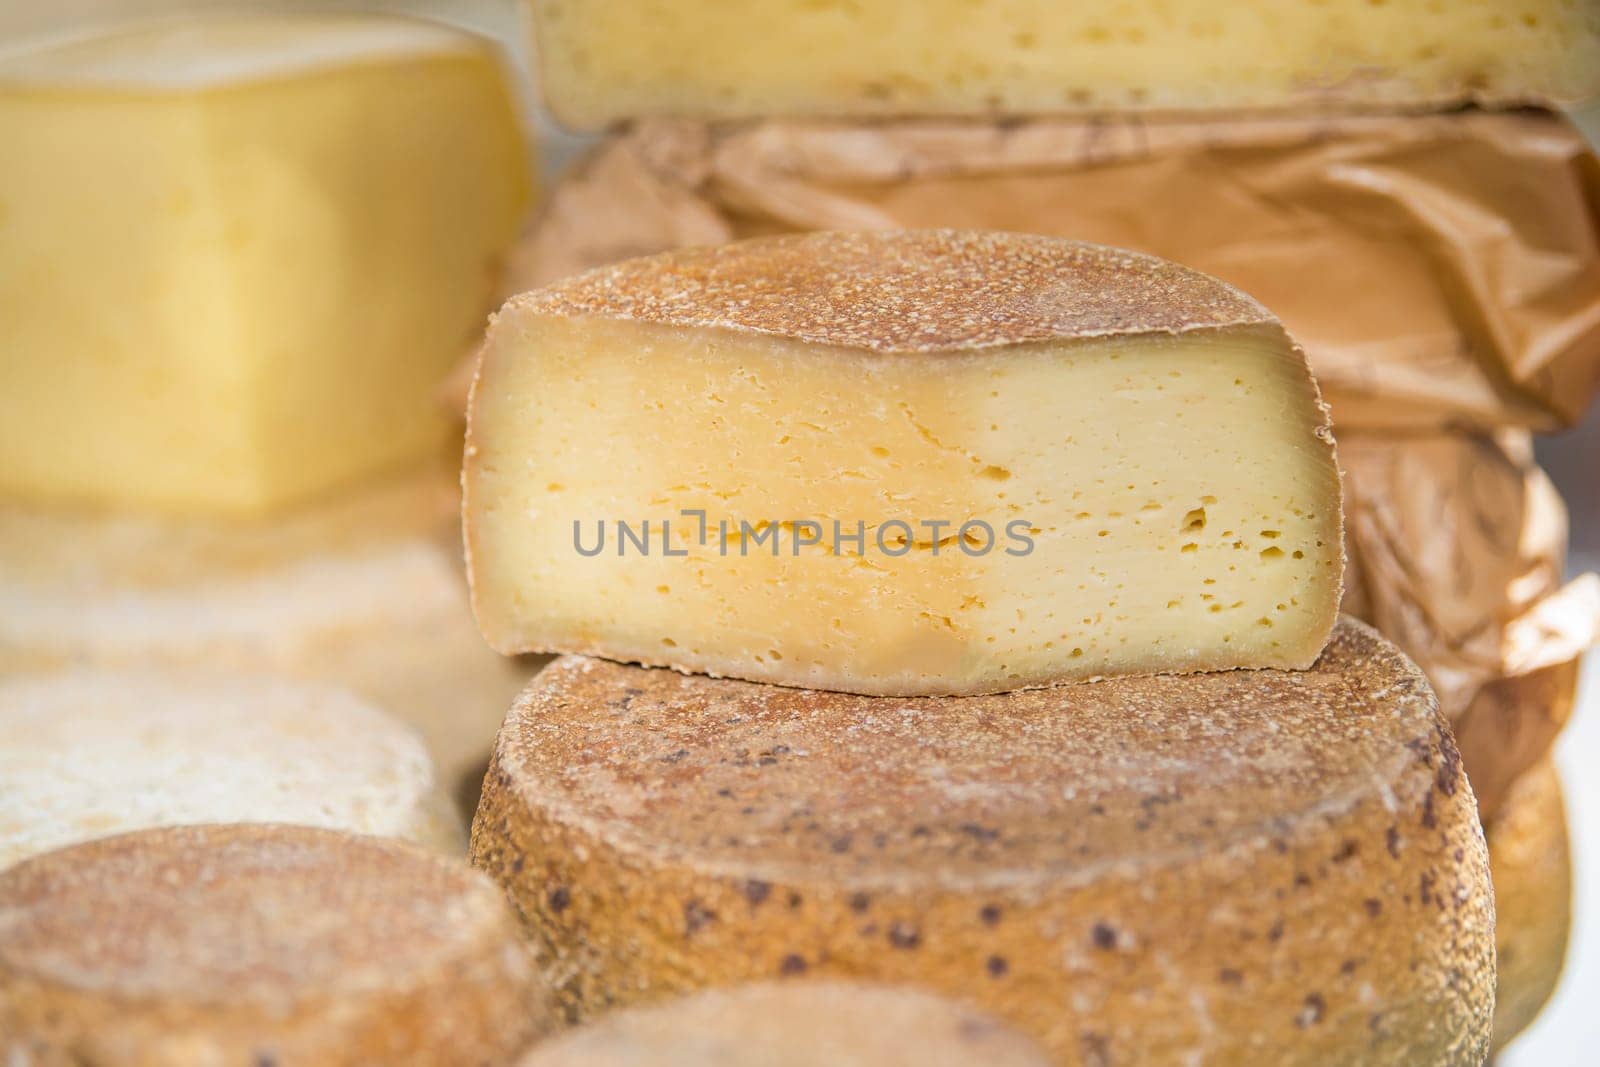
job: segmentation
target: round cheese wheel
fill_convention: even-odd
[[[443,781],[474,800],[490,747],[506,707],[531,673],[529,666],[491,652],[476,629],[466,597],[457,530],[457,493],[444,477],[430,472],[270,519],[236,522],[9,506],[0,510],[0,675],[72,666],[202,668],[255,674],[268,673],[347,687],[417,727],[434,757]]]
[[[213,825],[150,830],[89,842],[33,858],[0,874],[0,1062],[206,1067],[222,1064],[352,1066],[359,1064],[477,1065],[509,1062],[548,1026],[548,999],[503,899],[491,882],[465,867],[399,842],[310,828],[275,825]]]
[[[1555,990],[1563,968],[1571,922],[1572,874],[1568,831],[1560,779],[1553,762],[1548,759],[1513,783],[1499,812],[1485,824],[1495,896],[1498,985],[1492,1042],[1497,1050],[1531,1024]]]
[[[803,980],[754,984],[705,992],[659,1005],[615,1013],[537,1048],[522,1061],[521,1067],[780,1067],[1047,1067],[1051,1062],[1035,1042],[962,1003],[904,988]]]
[[[0,869],[33,854],[92,838],[163,825],[224,821],[296,823],[411,839],[454,853],[463,849],[464,828],[450,800],[436,787],[431,759],[416,731],[344,690],[271,678],[168,671],[77,671],[0,679]]]
[[[1492,901],[1483,835],[1458,753],[1429,686],[1411,662],[1365,625],[1343,619],[1317,666],[1304,672],[1246,671],[1105,681],[971,698],[860,697],[689,676],[577,657],[557,659],[521,696],[501,733],[473,831],[473,860],[504,885],[537,940],[563,1005],[578,1017],[708,986],[793,975],[864,977],[959,995],[1037,1038],[1059,1063],[1455,1064],[1480,1061],[1487,1050],[1494,981]]]

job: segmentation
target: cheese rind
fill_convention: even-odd
[[[1098,676],[1249,667],[1307,667],[1332,628],[1342,576],[1340,486],[1325,414],[1301,354],[1264,309],[1218,282],[1151,258],[1045,238],[929,231],[909,234],[827,234],[754,241],[633,261],[512,299],[490,328],[472,398],[464,479],[465,536],[478,623],[497,650],[579,652],[767,682],[871,694],[982,693]]]
[[[1050,1062],[1034,1042],[964,1004],[912,990],[859,983],[790,981],[783,983],[753,983],[619,1013],[540,1045],[521,1062],[520,1067],[921,1067],[1046,1067]]]
[[[1546,760],[1513,783],[1501,811],[1484,823],[1495,895],[1498,980],[1492,1044],[1498,1051],[1529,1026],[1555,991],[1563,969],[1572,919],[1572,876],[1569,835],[1560,777],[1552,760]]]
[[[472,797],[462,815],[470,816],[482,771],[507,705],[534,669],[491,652],[473,624],[459,561],[458,494],[436,470],[278,517],[244,522],[76,512],[16,504],[0,507],[0,675],[40,673],[73,667],[267,675],[349,690],[416,729],[428,746],[442,788]]]
[[[734,5],[706,0],[533,0],[534,25],[547,101],[562,121],[584,129],[648,115],[730,119],[777,115],[875,116],[1338,107],[1426,108],[1473,102],[1519,103],[1581,100],[1600,92],[1600,14],[1585,0],[1387,0],[1349,0],[1287,5],[1275,0],[1177,0],[1159,5],[1083,3],[1066,6],[1044,0],[879,0],[869,4],[754,0]]]
[[[468,36],[390,18],[282,15],[188,20],[0,59],[0,309],[0,491],[13,495],[129,505],[195,513],[258,513],[438,452],[451,424],[432,404],[432,392],[492,305],[494,271],[526,208],[532,181],[508,79],[492,49]]]
[[[907,983],[965,998],[1041,1041],[1059,1061],[1080,1062],[1095,1048],[1112,1062],[1448,1065],[1481,1062],[1487,1046],[1494,980],[1492,903],[1482,831],[1457,752],[1426,681],[1400,653],[1364,625],[1344,620],[1315,668],[1129,679],[969,698],[870,698],[708,679],[575,657],[557,659],[526,691],[504,725],[473,830],[473,859],[508,890],[568,1011],[582,1017],[687,991],[800,973]]]
[[[155,826],[210,822],[282,822],[409,838],[455,854],[461,850],[463,827],[434,782],[434,769],[419,736],[389,715],[341,690],[267,678],[202,672],[107,672],[76,669],[57,675],[0,677],[0,868],[40,852],[85,840]]]
[[[149,830],[53,851],[0,872],[0,1052],[13,1062],[139,1064],[186,1067],[271,1061],[345,1067],[389,1062],[444,1067],[505,1063],[551,1026],[547,997],[498,891],[471,870],[400,843],[325,830],[277,825],[215,825]]]

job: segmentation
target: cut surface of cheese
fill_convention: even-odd
[[[70,511],[10,503],[0,506],[0,676],[81,666],[276,675],[350,690],[417,729],[427,744],[444,788],[474,792],[505,709],[532,672],[530,665],[498,656],[486,647],[472,620],[459,559],[458,494],[438,471],[401,479],[288,515],[243,522]]]
[[[47,853],[0,872],[0,1050],[13,1063],[161,1064],[165,1067],[276,1063],[349,1067],[390,1062],[441,1067],[507,1063],[550,1025],[548,997],[499,892],[474,871],[397,842],[312,828],[269,825],[212,825],[141,831]]]
[[[33,854],[92,838],[156,826],[210,822],[283,822],[410,838],[454,853],[465,843],[450,800],[436,788],[431,760],[415,731],[343,690],[265,678],[201,673],[80,671],[0,679],[0,868]]]
[[[1494,1048],[1502,1048],[1532,1023],[1555,990],[1563,969],[1572,917],[1572,875],[1569,836],[1560,778],[1553,761],[1546,760],[1513,783],[1500,812],[1485,822],[1495,900],[1498,983],[1493,1032]]]
[[[989,1017],[957,1002],[909,989],[840,982],[795,981],[783,983],[757,983],[706,992],[655,1006],[617,1013],[539,1046],[521,1062],[521,1067],[972,1067],[1046,1067],[1051,1062],[1037,1045]]]
[[[546,98],[560,119],[583,129],[646,115],[722,118],[785,115],[927,115],[1330,107],[1416,108],[1476,101],[1519,103],[1584,99],[1600,92],[1600,14],[1587,0],[1335,0],[1314,4],[1284,4],[1275,0],[1181,0],[1150,6],[1096,1],[1065,6],[1045,0],[878,0],[868,4],[785,0],[533,0],[534,25]]]
[[[577,652],[762,681],[868,694],[979,693],[1106,675],[1310,664],[1333,626],[1342,575],[1340,485],[1325,415],[1302,355],[1265,308],[1221,283],[1166,262],[1102,247],[1014,234],[923,232],[797,235],[634,260],[512,299],[492,324],[473,389],[464,477],[466,538],[478,623],[497,650]]]
[[[1125,679],[968,698],[872,698],[694,677],[580,657],[559,658],[524,692],[502,730],[473,829],[472,858],[508,890],[568,1011],[580,1017],[705,987],[802,974],[911,984],[961,997],[1041,1041],[1059,1063],[1453,1065],[1480,1062],[1487,1049],[1494,982],[1492,901],[1482,828],[1455,747],[1425,678],[1374,630],[1346,619],[1314,668]]]
[[[526,152],[506,73],[488,44],[441,27],[385,17],[286,15],[187,19],[0,58],[0,297],[0,492],[206,513],[256,513],[437,452],[451,425],[432,404],[432,391],[492,307],[493,273],[524,212],[531,187]]]

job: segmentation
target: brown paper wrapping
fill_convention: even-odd
[[[1600,580],[1591,574],[1562,585],[1568,523],[1565,509],[1549,480],[1533,462],[1527,433],[1505,430],[1497,434],[1444,433],[1401,436],[1355,432],[1340,435],[1339,454],[1345,473],[1348,571],[1345,609],[1375,624],[1426,670],[1455,729],[1483,811],[1492,814],[1513,779],[1542,758],[1574,706],[1579,657],[1600,635]]]
[[[1216,121],[1139,119],[848,123],[771,121],[728,127],[669,121],[641,123],[606,142],[561,183],[513,261],[511,291],[531,288],[582,269],[634,255],[775,231],[940,226],[1020,230],[1061,235],[1152,252],[1229,280],[1273,308],[1304,346],[1340,424],[1349,427],[1521,426],[1543,430],[1574,422],[1600,384],[1600,165],[1568,121],[1545,112],[1468,112],[1443,115],[1247,119]]]
[[[1277,311],[1306,349],[1334,411],[1346,481],[1350,571],[1346,609],[1377,624],[1429,673],[1453,722],[1485,811],[1496,807],[1508,783],[1545,753],[1572,706],[1579,654],[1596,640],[1600,585],[1593,577],[1562,586],[1567,517],[1553,486],[1532,462],[1527,431],[1575,421],[1600,385],[1600,165],[1568,122],[1548,113],[1464,113],[1432,116],[1165,122],[1135,119],[856,124],[773,121],[724,128],[684,122],[644,122],[606,141],[561,182],[511,261],[512,289],[528,289],[596,265],[689,244],[710,244],[762,233],[813,229],[942,226],[1029,230],[1143,249],[1229,279]]]

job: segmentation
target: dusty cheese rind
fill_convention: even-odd
[[[1547,759],[1514,782],[1499,813],[1484,822],[1495,896],[1498,983],[1493,1032],[1494,1049],[1501,1049],[1532,1023],[1555,990],[1561,976],[1571,924],[1572,871],[1568,828],[1560,779],[1553,761]]]
[[[454,525],[457,495],[436,472],[405,478],[277,518],[240,522],[67,511],[9,503],[0,508],[0,676],[81,666],[275,675],[348,689],[416,728],[428,746],[443,787],[473,795],[506,706],[532,673],[529,665],[500,657],[487,648],[473,623],[465,592]]]
[[[820,3],[803,0],[533,0],[534,28],[546,98],[563,122],[586,129],[648,114],[720,119],[784,115],[874,116],[1361,107],[1417,109],[1470,102],[1519,103],[1584,99],[1600,92],[1600,15],[1587,0],[1336,0],[1314,4],[1286,4],[1278,0],[1176,0],[1156,6],[1091,2],[1065,5],[1044,0],[878,0],[872,3]]]
[[[1006,233],[920,232],[790,235],[628,261],[511,299],[491,326],[473,389],[464,477],[465,530],[475,609],[484,634],[498,650],[575,652],[773,683],[870,694],[972,694],[1106,675],[1310,665],[1336,618],[1342,569],[1340,484],[1325,414],[1301,352],[1262,306],[1216,280],[1150,257],[1066,241]]]
[[[289,14],[194,18],[136,26],[104,36],[0,57],[0,203],[4,208],[0,266],[0,493],[206,514],[262,513],[437,452],[454,424],[435,408],[431,394],[493,305],[494,273],[526,210],[532,185],[509,75],[488,43],[440,26],[389,17]]]
[[[1454,744],[1427,683],[1410,662],[1364,624],[1344,620],[1315,668],[1129,679],[969,698],[870,698],[692,677],[578,657],[559,658],[524,693],[503,727],[473,830],[472,858],[509,891],[566,1009],[581,1018],[699,988],[803,974],[911,984],[959,996],[1041,1041],[1058,1063],[1455,1065],[1481,1062],[1487,1050],[1494,981],[1492,898],[1482,828]]]
[[[191,671],[141,672],[76,669],[54,675],[0,677],[0,869],[36,853],[90,839],[148,827],[209,822],[281,822],[408,838],[458,855],[464,845],[463,824],[435,780],[435,771],[420,736],[389,715],[343,690],[267,678]]]
[[[911,989],[845,982],[796,981],[751,984],[709,991],[654,1006],[619,1012],[540,1045],[521,1061],[520,1067],[903,1067],[1046,1067],[1051,1062],[1036,1044],[988,1016],[960,1003]]]
[[[440,1067],[506,1063],[550,1026],[548,997],[499,892],[475,872],[400,843],[318,829],[272,825],[215,825],[142,831],[46,853],[0,874],[0,1053],[31,1064],[158,1064],[169,1067],[275,1063],[346,1067],[388,1062]]]

